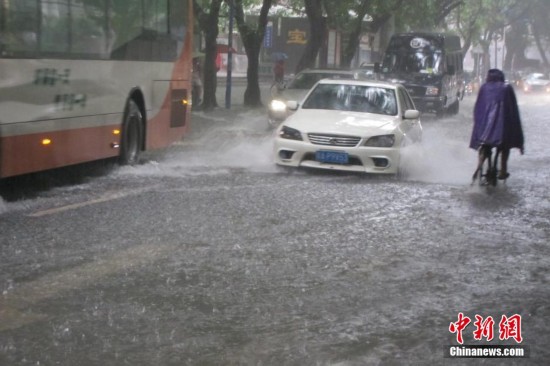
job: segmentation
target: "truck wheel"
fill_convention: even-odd
[[[449,111],[451,115],[455,115],[459,113],[459,101],[458,99],[450,106]]]

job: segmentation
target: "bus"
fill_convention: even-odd
[[[0,178],[41,171],[101,159],[118,157],[120,164],[133,164],[137,162],[142,151],[166,147],[183,137],[189,128],[190,117],[193,22],[192,0],[0,0]]]
[[[384,54],[382,64],[376,66],[380,79],[392,81],[404,85],[412,97],[417,109],[424,112],[433,112],[440,116],[445,113],[456,114],[459,110],[459,104],[464,95],[464,81],[463,58],[459,36],[451,34],[437,33],[412,32],[395,34],[392,36]]]

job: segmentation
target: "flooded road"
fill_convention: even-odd
[[[494,189],[469,185],[477,156],[468,148],[473,98],[464,101],[460,115],[439,120],[425,117],[423,145],[406,151],[408,167],[404,178],[308,171],[280,171],[271,162],[272,137],[262,112],[237,110],[194,114],[192,135],[163,153],[153,154],[139,167],[108,167],[68,183],[0,199],[0,365],[330,365],[501,364],[542,365],[549,359],[550,275],[550,202],[547,192],[550,158],[545,139],[550,134],[549,99],[519,96],[526,138],[526,155],[513,150],[510,160],[510,180]],[[520,345],[529,350],[529,359],[446,359],[449,345],[457,345],[457,335],[449,331],[450,322],[456,322],[460,312],[473,320],[463,333],[466,345]],[[499,320],[516,314],[521,316],[522,343],[513,339],[499,340]],[[495,339],[491,341],[473,339],[475,315],[495,318]]]

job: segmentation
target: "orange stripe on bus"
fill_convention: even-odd
[[[118,156],[119,150],[113,147],[113,143],[119,144],[120,135],[114,135],[113,130],[118,129],[119,125],[76,129],[15,136],[0,137],[0,177],[7,177],[39,171],[111,157]]]

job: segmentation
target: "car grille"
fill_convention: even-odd
[[[359,143],[361,138],[356,136],[347,136],[335,135],[319,134],[309,133],[308,136],[309,140],[312,144],[319,145],[333,146],[350,147],[354,147]]]
[[[421,97],[425,96],[426,92],[426,87],[422,86],[415,86],[407,85],[406,88],[409,93],[411,97]]]

